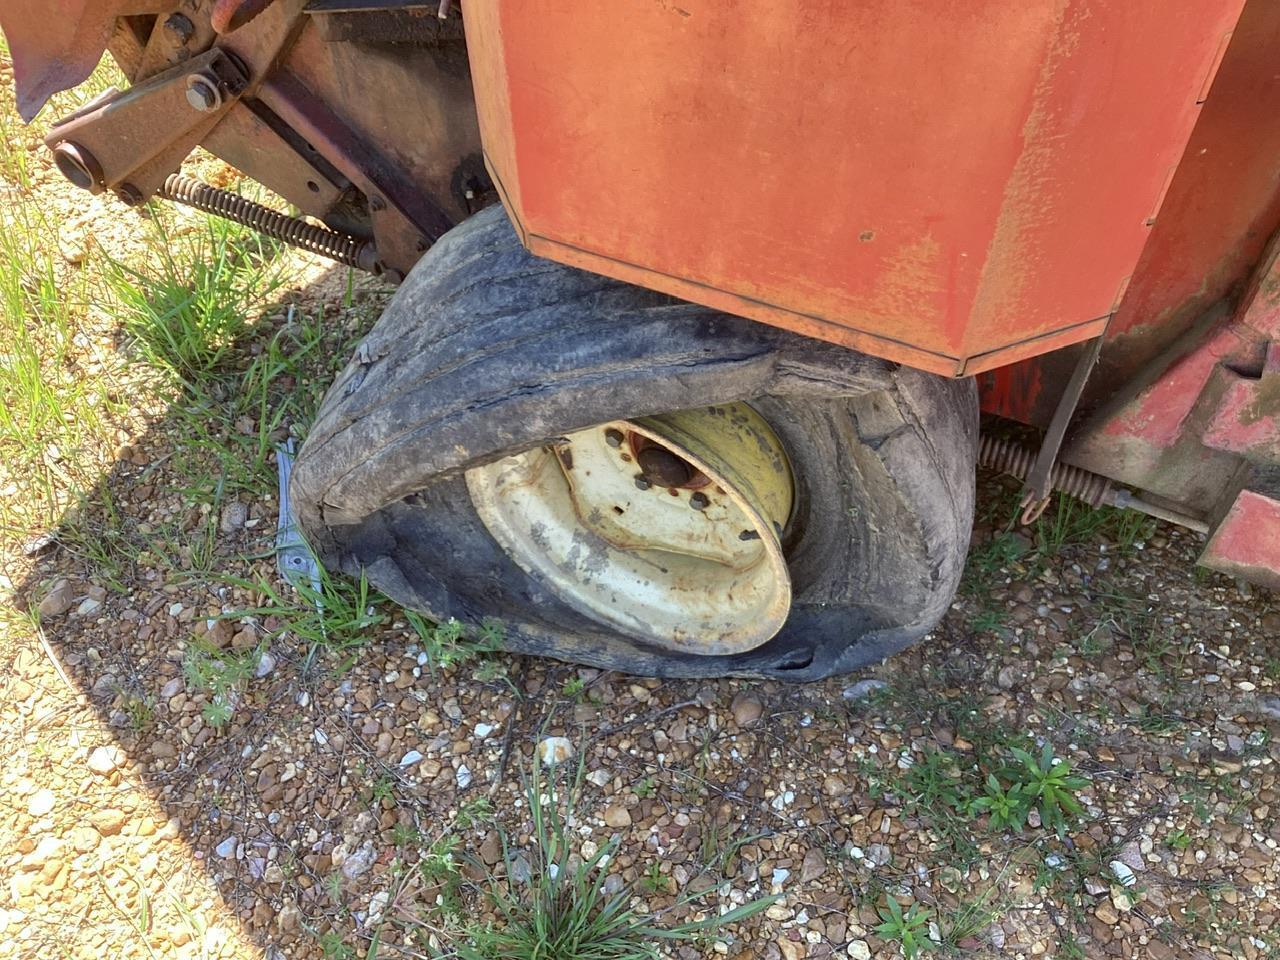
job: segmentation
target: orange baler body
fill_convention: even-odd
[[[466,0],[467,39],[486,162],[527,245],[538,254],[943,374],[965,376],[1101,334],[1135,268],[1242,5],[1241,1],[1170,4],[1165,0],[1038,0],[1022,3],[882,0],[743,3],[703,0],[594,4],[555,0],[531,4]]]

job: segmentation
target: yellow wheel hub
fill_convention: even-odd
[[[738,403],[602,424],[565,436],[561,441],[468,471],[465,477],[474,506],[490,533],[520,567],[575,609],[638,640],[690,654],[719,655],[749,651],[771,638],[785,623],[791,600],[790,578],[779,540],[793,505],[793,478],[782,445],[765,420],[746,404]]]

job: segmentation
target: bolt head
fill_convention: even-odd
[[[222,96],[216,82],[210,78],[196,73],[187,80],[186,97],[189,104],[192,108],[200,112],[211,112],[219,108],[222,103]]]
[[[635,485],[639,490],[648,490],[652,485],[648,478],[641,474],[637,474],[634,479]]]
[[[126,182],[122,184],[114,191],[117,198],[128,206],[133,207],[141,205],[145,199],[140,191],[135,185]]]
[[[608,445],[613,448],[620,448],[624,440],[624,436],[622,432],[615,428],[610,428],[605,431],[605,438]]]
[[[697,510],[704,510],[710,503],[709,498],[704,494],[700,492],[696,492],[691,495],[689,500],[690,506]]]
[[[164,26],[178,37],[181,43],[185,43],[190,40],[194,32],[194,25],[188,17],[180,13],[172,13],[164,22]]]

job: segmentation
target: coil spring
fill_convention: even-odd
[[[1025,480],[1032,468],[1036,457],[1035,452],[1010,439],[982,435],[980,442],[978,462],[981,466],[1011,475],[1020,480]],[[1051,471],[1050,480],[1051,488],[1079,499],[1092,507],[1098,507],[1105,503],[1112,488],[1111,482],[1108,478],[1077,467],[1057,462]]]
[[[375,258],[369,243],[276,211],[229,191],[218,188],[179,174],[173,174],[168,177],[159,193],[162,197],[247,226],[267,236],[359,269],[372,270]]]

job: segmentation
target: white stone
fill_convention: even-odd
[[[41,817],[52,811],[56,802],[56,797],[53,791],[46,787],[37,791],[31,798],[28,804],[28,813],[34,817]]]
[[[871,954],[869,946],[865,940],[858,939],[850,942],[846,949],[847,955],[854,960],[870,960]]]
[[[842,694],[843,699],[856,701],[864,699],[879,690],[883,689],[888,686],[885,681],[874,679],[863,679],[843,689]]]
[[[236,836],[230,836],[221,842],[215,847],[215,852],[221,857],[225,859],[230,859],[234,857],[238,842]]]
[[[366,842],[361,847],[347,856],[343,861],[340,868],[344,877],[348,879],[354,879],[366,873],[372,866],[376,856],[376,850],[372,840]]]
[[[381,920],[390,900],[390,896],[389,892],[383,891],[373,895],[370,900],[367,913],[366,923],[370,925],[376,924]]]
[[[1122,885],[1127,888],[1135,885],[1137,881],[1134,871],[1126,864],[1119,859],[1110,861],[1109,867],[1114,876],[1119,880]]]
[[[276,658],[268,651],[264,651],[259,660],[255,670],[255,677],[260,679],[268,675],[274,668],[276,664]]]
[[[90,754],[86,763],[91,772],[104,776],[108,775],[125,762],[125,756],[118,746],[97,746]]]
[[[474,734],[477,739],[485,739],[496,729],[495,725],[483,722],[475,725]]]
[[[458,766],[455,777],[459,789],[464,789],[468,787],[472,781],[472,774],[469,768],[465,764]]]
[[[566,761],[574,756],[574,747],[571,741],[564,737],[553,736],[545,738],[539,742],[536,752],[542,763],[546,766],[553,766]]]
[[[399,766],[403,768],[419,763],[425,756],[419,751],[415,749],[406,752],[400,761]]]

